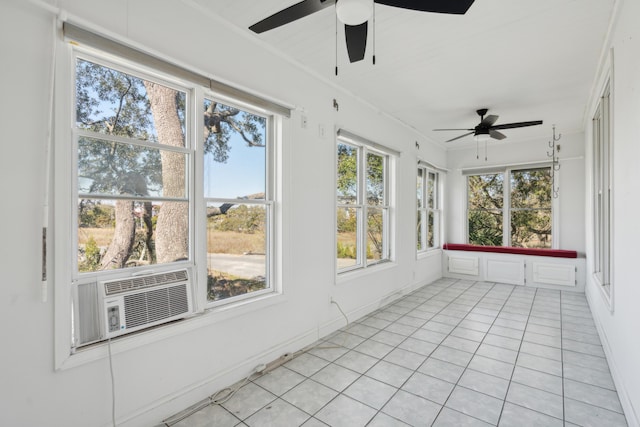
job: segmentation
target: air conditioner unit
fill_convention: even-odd
[[[98,287],[102,295],[103,337],[110,338],[186,317],[193,312],[192,291],[187,269],[149,275],[99,282]]]

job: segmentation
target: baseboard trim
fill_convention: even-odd
[[[640,419],[622,379],[623,378],[617,365],[606,334],[599,317],[594,315],[594,308],[595,303],[592,299],[594,295],[588,290],[592,288],[587,282],[587,288],[585,293],[598,333],[601,342],[605,353],[606,358],[620,401],[622,407],[629,427],[640,427]]]

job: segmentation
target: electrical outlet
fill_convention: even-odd
[[[308,122],[307,116],[303,114],[302,116],[301,114],[301,126],[303,129],[307,128]]]
[[[319,137],[324,139],[326,137],[326,133],[325,126],[322,124],[321,123],[318,127],[318,131]]]

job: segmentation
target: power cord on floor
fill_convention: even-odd
[[[111,416],[112,414],[112,423],[113,427],[116,427],[116,405],[115,380],[113,366],[111,346],[111,337],[108,340],[108,349],[109,363],[111,383],[112,401]]]
[[[266,366],[263,364],[255,367],[252,371],[240,384],[235,387],[230,387],[220,390],[188,409],[184,412],[163,420],[162,423],[167,427],[169,427],[187,418],[197,412],[211,405],[221,405],[225,403],[233,397],[250,379],[253,375],[262,373],[266,370]],[[217,397],[221,394],[225,392],[229,393],[227,395],[221,398]]]
[[[345,334],[342,341],[342,344],[339,344],[327,346],[317,346],[311,348],[322,349],[326,349],[345,348],[346,342],[349,336]],[[333,299],[333,296],[330,300],[331,304],[337,305],[336,306],[342,315],[345,319],[346,323],[345,327],[349,325],[350,323],[348,318],[344,311],[342,309],[338,302]]]

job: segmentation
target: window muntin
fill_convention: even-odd
[[[337,144],[337,210],[336,214],[337,224],[337,264],[339,272],[370,266],[390,259],[389,238],[389,219],[390,215],[389,192],[389,155],[368,146],[351,144],[339,140]]]
[[[500,246],[536,247],[551,247],[552,226],[551,197],[551,182],[550,167],[500,171],[467,176],[467,235],[469,244]]]
[[[270,120],[265,116],[222,103],[206,97],[203,104],[204,118],[204,188],[206,208],[207,264],[207,298],[210,304],[271,289],[270,268],[271,260],[272,196],[267,170],[271,142]]]
[[[75,59],[75,125],[72,133],[75,149],[76,215],[71,216],[78,237],[73,249],[77,254],[76,270],[80,273],[190,260],[190,222],[191,200],[187,177],[192,152],[186,145],[186,131],[188,91],[163,83],[139,73],[127,71],[116,66],[78,55]]]
[[[432,169],[420,163],[417,170],[417,180],[416,184],[417,196],[417,243],[416,247],[418,252],[422,252],[440,247],[440,227],[441,219],[440,198],[439,194],[440,190],[440,172]]]

